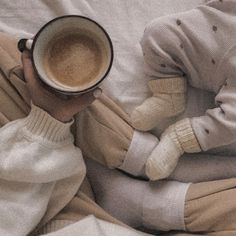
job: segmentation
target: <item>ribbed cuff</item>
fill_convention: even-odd
[[[201,150],[200,146],[194,132],[192,128],[191,123],[189,118],[184,118],[186,119],[181,120],[176,123],[175,124],[175,131],[177,135],[179,141],[181,145],[185,152],[190,153],[200,152]]]
[[[43,138],[52,142],[60,142],[65,140],[71,135],[70,128],[74,120],[70,122],[66,123],[61,122],[54,118],[50,115],[47,112],[31,103],[31,111],[27,117],[25,119],[25,126],[28,131],[33,135],[39,136]]]
[[[157,93],[185,93],[186,91],[186,81],[185,77],[177,77],[173,78],[162,78],[154,80],[149,81],[148,84],[150,89],[154,94]]]
[[[144,194],[143,205],[143,224],[146,228],[153,229],[157,229],[165,231],[174,230],[185,230],[184,213],[185,201],[185,197],[188,189],[190,185],[189,183],[184,183],[173,181],[158,181],[156,182],[152,182],[148,185],[146,190]]]
[[[149,133],[145,132],[142,132],[135,130],[133,136],[131,143],[126,155],[123,164],[118,168],[120,169],[135,176],[141,176],[145,177],[145,166],[147,159],[151,153],[158,143],[159,142],[157,138],[153,135]]]
[[[171,125],[167,130],[167,132],[169,136],[170,137],[172,142],[174,142],[174,143],[179,150],[180,155],[182,155],[184,152],[184,150],[180,142],[176,132],[175,129],[175,125]],[[164,134],[165,136],[165,133]]]

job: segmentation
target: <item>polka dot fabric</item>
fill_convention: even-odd
[[[192,10],[159,18],[151,22],[146,28],[141,43],[142,49],[144,54],[145,70],[151,79],[162,80],[178,76],[185,75],[187,81],[190,86],[213,92],[216,94],[215,101],[215,108],[206,111],[204,116],[191,118],[191,123],[195,134],[202,150],[206,151],[213,148],[232,143],[236,140],[236,39],[236,0],[212,0],[206,2],[206,4]]]

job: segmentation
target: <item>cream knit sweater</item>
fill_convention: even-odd
[[[32,109],[28,117],[11,122],[4,126],[0,130],[0,141],[1,145],[0,154],[0,235],[9,236],[16,236],[26,235],[34,229],[38,224],[47,211],[57,213],[70,201],[77,191],[85,175],[86,171],[85,166],[80,149],[74,146],[73,141],[73,137],[70,131],[70,127],[73,122],[64,124],[55,119],[43,110],[37,107],[32,104]],[[48,209],[49,203],[51,207]]]

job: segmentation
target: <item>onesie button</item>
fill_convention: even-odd
[[[176,58],[172,56],[172,60],[177,63],[178,62],[177,58]]]
[[[217,30],[217,26],[213,25],[213,26],[212,28],[215,33]]]
[[[161,67],[166,68],[166,65],[164,64],[160,64]]]
[[[208,135],[210,133],[208,129],[205,129],[205,131]]]
[[[177,18],[176,23],[177,25],[181,25],[181,21],[178,19]]]
[[[221,107],[221,113],[224,114],[225,114],[225,112]]]

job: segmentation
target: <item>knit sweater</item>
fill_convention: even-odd
[[[236,46],[235,42],[236,34],[236,2],[233,0],[226,0],[222,1],[216,0],[208,1],[206,5],[202,5],[192,10],[185,12],[162,17],[151,22],[147,27],[141,41],[145,62],[145,69],[148,75],[154,79],[171,78],[178,76],[186,75],[187,81],[190,86],[213,92],[216,94],[215,99],[215,108],[207,110],[204,116],[191,118],[191,125],[202,150],[207,150],[232,143],[236,140],[236,114],[235,110],[236,100],[236,79],[235,75],[236,67]]]
[[[8,236],[16,236],[26,235],[34,229],[38,224],[47,211],[53,211],[54,215],[58,212],[70,201],[77,191],[85,175],[86,171],[81,152],[73,143],[73,137],[70,131],[70,127],[73,122],[67,123],[62,123],[52,117],[43,110],[33,105],[30,113],[26,118],[13,121],[7,124],[0,129],[0,141],[1,145],[0,154],[0,235]]]

